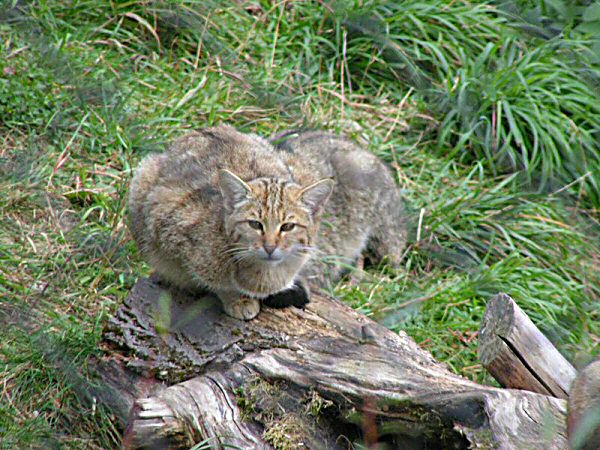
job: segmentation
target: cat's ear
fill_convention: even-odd
[[[335,183],[334,178],[324,178],[302,189],[298,195],[298,198],[305,204],[309,206],[312,215],[319,215],[333,190]]]
[[[230,211],[234,209],[235,205],[244,200],[251,192],[250,187],[240,178],[231,172],[225,169],[219,170],[219,184],[226,209]]]

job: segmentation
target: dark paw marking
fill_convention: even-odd
[[[270,296],[263,300],[263,304],[268,307],[281,308],[292,306],[299,308],[303,308],[310,302],[309,290],[300,282],[296,282],[294,286],[287,290],[279,292]]]

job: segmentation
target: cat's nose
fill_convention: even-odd
[[[265,251],[266,251],[268,255],[272,255],[275,250],[276,250],[277,246],[272,244],[264,244],[263,247]]]

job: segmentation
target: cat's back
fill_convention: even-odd
[[[165,153],[160,156],[160,169],[158,176],[160,183],[187,183],[195,186],[207,184],[216,187],[218,183],[218,171],[223,168],[234,172],[243,179],[250,179],[265,176],[287,176],[289,171],[269,142],[253,134],[242,134],[232,127],[223,125],[191,132],[172,142]]]
[[[300,169],[296,171],[296,175],[317,173],[321,176],[333,176],[338,183],[337,193],[350,190],[355,191],[345,197],[354,198],[358,195],[369,198],[383,190],[394,188],[395,184],[386,166],[374,155],[344,136],[339,136],[329,132],[314,130],[293,130],[269,138],[277,150],[281,152],[284,158]]]
[[[199,193],[211,191],[218,189],[218,172],[222,169],[230,170],[243,179],[251,179],[264,176],[279,177],[289,177],[289,171],[270,143],[254,134],[243,134],[229,126],[220,126],[191,132],[173,141],[163,153],[151,155],[142,161],[135,173],[132,183],[133,197],[142,196],[158,189],[176,189],[193,191]],[[199,196],[198,200],[211,201],[213,196]]]
[[[329,132],[317,130],[291,130],[272,136],[269,140],[285,159],[316,166],[327,167],[331,165],[332,156],[337,152],[345,153],[358,150],[361,150],[357,145],[343,136],[339,136]]]
[[[243,179],[251,179],[263,176],[276,177],[290,177],[287,165],[281,160],[271,144],[256,135],[241,133],[229,126],[218,126],[191,132],[173,141],[163,153],[155,154],[146,157],[137,168],[131,181],[129,199],[130,225],[135,238],[145,242],[148,238],[148,230],[154,222],[160,221],[162,215],[166,215],[176,204],[192,206],[198,215],[205,214],[207,222],[214,222],[215,217],[221,217],[222,203],[218,185],[219,169],[226,169],[235,173]]]

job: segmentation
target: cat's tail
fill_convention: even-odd
[[[283,131],[272,136],[267,140],[278,150],[285,151],[291,153],[314,153],[321,158],[329,156],[335,152],[340,150],[342,143],[352,145],[352,142],[344,136],[339,136],[332,133],[313,129],[295,129]]]
[[[366,248],[365,256],[371,261],[376,263],[384,259],[393,267],[398,267],[402,259],[407,242],[407,228],[406,217],[402,200],[399,192],[396,186],[391,186],[389,189],[381,191],[378,200],[379,213],[374,218],[373,225]]]
[[[298,129],[286,130],[275,134],[269,137],[268,141],[275,149],[280,150],[291,152],[293,153],[295,149],[293,145],[295,140],[301,135],[305,133],[313,131],[309,129],[302,129]]]

